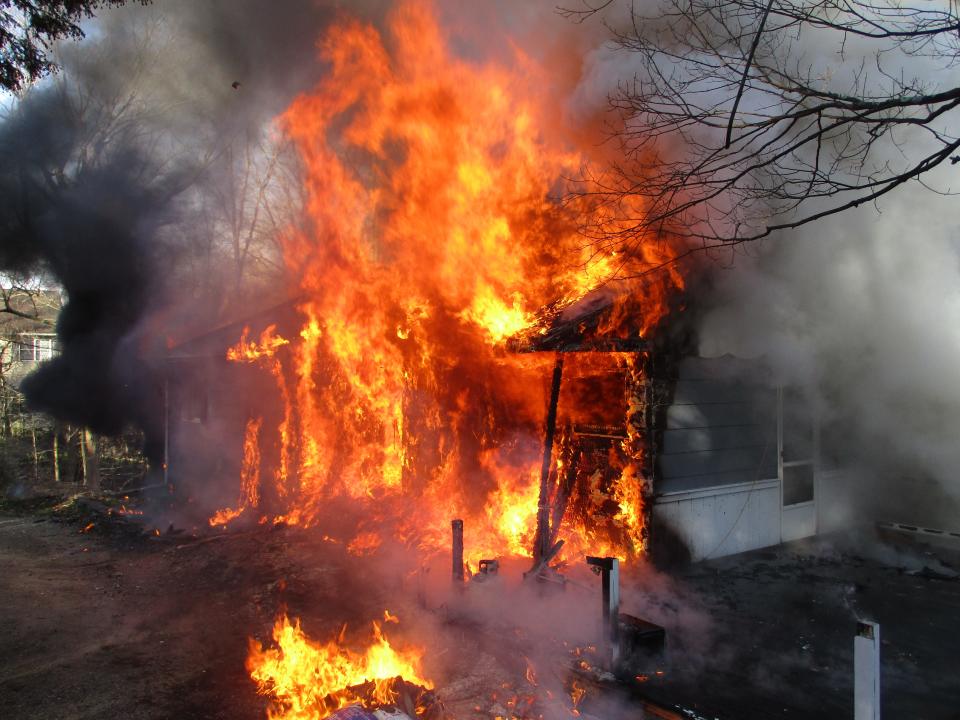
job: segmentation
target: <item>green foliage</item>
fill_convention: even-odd
[[[102,7],[123,5],[128,0],[0,0],[0,86],[11,92],[19,91],[24,85],[48,74],[56,69],[56,65],[48,58],[47,53],[55,42],[62,39],[80,40],[85,36],[79,22],[94,16],[95,11]],[[150,0],[138,0],[144,5]]]

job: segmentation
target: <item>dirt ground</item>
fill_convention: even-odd
[[[674,573],[673,580],[709,620],[705,642],[694,652],[675,656],[667,674],[647,693],[691,709],[704,717],[737,720],[765,720],[769,718],[853,718],[853,639],[858,618],[880,623],[881,649],[881,705],[883,717],[914,720],[960,720],[960,549],[919,545],[907,538],[888,538],[882,544],[872,532],[846,536],[821,537],[696,564]]]
[[[117,543],[115,538],[80,533],[75,525],[29,516],[0,515],[0,694],[4,718],[22,720],[100,718],[264,718],[263,705],[247,678],[241,661],[246,651],[246,629],[257,623],[255,596],[268,590],[271,579],[259,574],[257,564],[234,564],[215,552],[200,554],[187,548],[153,547],[144,542]]]
[[[347,622],[360,636],[369,637],[369,619],[383,616],[385,608],[408,621],[389,626],[390,639],[431,645],[426,667],[444,693],[443,702],[453,716],[467,720],[505,714],[506,700],[524,691],[526,662],[507,641],[450,619],[444,607],[414,610],[418,590],[403,573],[392,577],[382,564],[358,560],[318,532],[262,527],[218,535],[161,534],[157,537],[128,532],[130,525],[87,528],[89,516],[20,509],[0,512],[0,716],[17,720],[146,719],[266,718],[267,700],[259,696],[244,667],[250,636],[266,640],[279,611],[302,619],[304,628],[314,640],[332,640]]]
[[[401,639],[429,637],[437,685],[451,714],[461,720],[477,720],[505,713],[505,698],[524,692],[524,639],[453,620],[443,607],[419,614],[410,606],[418,592],[400,572],[392,579],[380,564],[374,573],[320,533],[260,527],[220,536],[161,533],[156,539],[121,527],[91,528],[83,514],[58,515],[42,508],[0,508],[0,718],[20,720],[260,718],[266,717],[266,700],[258,695],[244,668],[249,636],[265,639],[278,612],[286,607],[317,640],[335,637],[344,621],[359,629],[387,608],[414,623],[390,628]],[[852,717],[852,638],[856,616],[878,620],[882,627],[884,716],[917,720],[960,719],[960,582],[940,572],[947,567],[914,551],[870,557],[821,539],[696,565],[651,579],[645,590],[624,588],[628,606],[667,627],[668,650],[661,675],[617,693],[616,712],[582,708],[583,716],[643,718],[640,706],[626,702],[655,697],[662,706],[692,709],[682,716],[731,720]]]

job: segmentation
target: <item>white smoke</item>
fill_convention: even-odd
[[[952,500],[960,499],[960,446],[955,439],[960,420],[960,214],[955,201],[914,184],[876,207],[865,207],[775,238],[736,257],[729,268],[716,267],[716,280],[700,330],[700,352],[707,357],[727,353],[745,357],[765,356],[781,383],[815,384],[819,389],[825,446],[837,447],[841,461],[860,470],[867,490],[887,489],[898,503],[909,488],[903,478],[934,479]]]

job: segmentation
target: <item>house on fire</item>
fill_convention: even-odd
[[[729,555],[815,535],[824,525],[821,508],[840,471],[821,464],[819,428],[812,396],[805,388],[777,386],[762,360],[724,356],[711,358],[694,356],[667,340],[614,337],[598,332],[611,308],[604,306],[557,323],[547,332],[513,342],[517,352],[551,352],[608,375],[602,386],[597,384],[596,375],[579,373],[560,385],[557,413],[562,417],[565,397],[592,394],[594,407],[604,418],[574,417],[568,419],[575,443],[582,448],[581,455],[605,459],[635,433],[641,435],[650,554],[669,563],[678,559],[699,560]],[[630,360],[601,365],[578,357],[628,356]]]
[[[549,354],[555,361],[553,404],[552,457],[546,464],[556,478],[556,459],[563,454],[567,471],[585,475],[596,486],[624,466],[617,458],[627,451],[642,459],[635,480],[644,497],[647,551],[656,559],[708,559],[811,536],[823,528],[822,507],[836,477],[819,459],[819,433],[811,397],[803,388],[777,387],[761,360],[730,357],[705,358],[688,354],[666,342],[632,337],[613,337],[597,332],[611,307],[602,305],[569,320],[557,319],[548,329],[509,341],[508,352]],[[209,478],[239,476],[248,401],[235,388],[262,382],[262,369],[226,361],[226,353],[246,329],[252,338],[274,325],[280,334],[296,332],[302,322],[292,301],[185,342],[169,350],[165,412],[167,474],[174,485],[189,472]],[[201,452],[214,444],[222,449],[217,453]],[[199,457],[210,465],[198,467]]]

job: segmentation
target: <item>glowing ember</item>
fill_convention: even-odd
[[[528,683],[533,686],[537,686],[536,672],[534,667],[530,660],[525,658],[527,665],[525,676]]]
[[[121,504],[120,508],[113,511],[118,514],[125,515],[142,515],[145,513],[141,510],[132,508],[127,508],[125,505]]]
[[[587,246],[579,230],[588,207],[560,203],[566,177],[577,176],[592,160],[568,141],[556,118],[563,117],[545,70],[518,49],[508,64],[468,62],[451,54],[427,3],[404,2],[390,15],[385,38],[373,26],[346,19],[332,26],[319,44],[327,76],[311,93],[298,98],[280,119],[280,126],[297,147],[305,169],[309,222],[281,238],[290,275],[297,279],[302,328],[287,341],[271,325],[253,342],[247,329],[227,358],[259,365],[271,374],[279,407],[272,425],[247,427],[240,503],[212,517],[211,524],[225,523],[265,497],[262,513],[293,525],[316,526],[332,499],[347,498],[378,530],[361,532],[347,546],[354,555],[374,552],[384,531],[421,550],[447,550],[450,518],[464,518],[468,562],[505,555],[530,556],[536,522],[546,389],[552,356],[507,353],[503,341],[521,332],[537,335],[544,307],[560,312],[602,285],[614,309],[600,332],[644,334],[668,313],[667,297],[683,283],[674,273],[636,283],[608,282],[616,269],[629,274],[662,260],[660,243],[640,244],[630,257]],[[567,553],[613,554],[624,558],[643,549],[643,440],[628,420],[616,478],[586,473],[563,502],[570,505],[561,536]],[[642,371],[634,356],[608,354],[621,374],[642,382]],[[573,462],[573,445],[560,446]],[[265,465],[258,476],[252,462]]]
[[[275,702],[268,712],[270,720],[320,720],[341,707],[358,702],[371,707],[392,705],[396,700],[396,677],[425,688],[432,688],[432,683],[424,678],[420,665],[422,651],[415,649],[400,651],[394,648],[383,634],[378,623],[373,623],[372,642],[364,651],[356,652],[345,646],[342,637],[325,643],[314,642],[304,634],[297,619],[293,623],[285,614],[277,619],[273,632],[274,647],[265,647],[251,639],[247,668],[260,693],[271,697]]]
[[[569,693],[572,705],[571,714],[575,716],[580,715],[579,706],[583,700],[586,693],[585,687],[577,680],[572,680]]]

